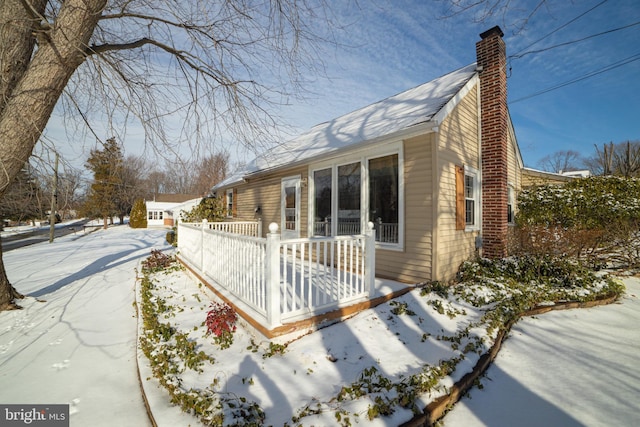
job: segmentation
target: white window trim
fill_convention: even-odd
[[[464,173],[465,177],[470,176],[474,178],[473,199],[475,203],[474,210],[474,224],[465,226],[465,232],[480,231],[481,209],[481,191],[480,172],[476,169],[466,165],[464,167]],[[465,197],[466,200],[466,194]]]
[[[361,216],[361,229],[363,233],[369,220],[369,181],[368,160],[398,154],[398,196],[399,200],[398,219],[398,243],[392,243],[376,242],[376,248],[397,251],[404,251],[405,209],[404,182],[404,158],[402,141],[394,141],[394,142],[375,147],[371,147],[337,158],[311,165],[309,169],[308,184],[308,230],[313,230],[315,214],[315,191],[313,177],[315,171],[327,169],[332,169],[332,201],[331,218],[337,218],[338,200],[338,177],[337,170],[339,166],[360,162],[361,170],[361,211],[365,214]],[[337,228],[337,222],[332,220],[332,235],[336,236]]]

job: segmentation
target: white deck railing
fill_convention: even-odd
[[[374,228],[376,231],[376,241],[382,243],[398,243],[399,233],[398,223],[383,223],[380,219],[374,223]],[[337,229],[338,235],[346,235],[359,234],[360,224],[352,222],[342,222],[338,224]],[[314,236],[330,236],[332,233],[332,223],[326,220],[324,221],[318,221],[314,222]]]
[[[245,221],[223,222],[212,222],[205,221],[198,223],[188,223],[198,227],[204,227],[212,230],[248,236],[258,237],[262,237],[262,221]]]
[[[247,305],[270,330],[286,321],[299,320],[368,298],[372,295],[375,277],[375,233],[371,223],[367,235],[362,235],[282,240],[276,223],[271,223],[267,239],[221,231],[210,223],[201,224],[180,223],[178,230],[178,248],[181,257],[207,277]]]

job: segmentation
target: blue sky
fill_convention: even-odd
[[[484,22],[474,22],[481,11],[473,10],[444,20],[443,1],[410,0],[359,2],[359,8],[340,1],[332,2],[342,21],[349,23],[346,31],[339,34],[342,45],[329,53],[326,58],[328,80],[319,79],[312,86],[308,101],[283,110],[286,119],[302,130],[425,82],[475,61],[475,46],[480,33],[498,24],[504,30],[508,56],[538,50],[542,51],[510,58],[508,86],[509,106],[516,133],[526,166],[537,167],[540,159],[559,150],[574,150],[588,156],[595,153],[594,144],[640,139],[640,3],[636,0],[547,0],[520,30],[518,25],[539,4],[540,0],[512,2],[509,14],[498,13]],[[536,96],[531,96],[592,73],[599,73],[592,77]],[[625,60],[632,61],[603,73],[597,72]],[[630,25],[630,27],[598,36],[593,35]],[[550,48],[587,37],[585,41]]]
[[[283,99],[284,105],[272,113],[292,129],[291,138],[311,127],[429,81],[444,74],[475,62],[475,44],[479,39],[479,34],[497,24],[504,30],[509,60],[508,96],[511,115],[525,165],[538,168],[540,159],[561,150],[575,150],[588,157],[595,152],[594,145],[640,139],[640,0],[487,0],[492,4],[510,4],[507,10],[498,9],[494,15],[479,23],[482,9],[473,9],[445,19],[446,7],[452,0],[333,0],[327,2],[336,21],[344,29],[334,32],[339,44],[326,46],[322,55],[324,75],[309,75],[305,99]],[[81,168],[95,144],[95,137],[89,133],[83,138],[75,139],[64,134],[65,121],[59,116],[53,116],[45,133],[47,138],[58,146],[65,160]],[[126,129],[105,130],[105,135],[117,135],[125,141],[125,154],[141,155],[145,150],[144,139],[140,126],[130,122]],[[211,152],[223,148],[230,152],[233,162],[250,161],[257,154],[228,143],[210,141]],[[595,76],[552,90],[548,90],[591,74]],[[180,122],[172,125],[180,130]],[[92,124],[100,129],[100,122]]]

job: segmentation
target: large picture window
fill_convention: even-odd
[[[360,162],[338,166],[338,226],[337,235],[345,235],[360,234],[361,214],[361,179]]]
[[[331,223],[332,197],[332,168],[315,171],[313,174],[314,190],[315,195],[314,202],[314,210],[315,214],[314,221],[314,235],[319,236],[332,236]]]
[[[392,148],[388,147],[384,150],[374,151],[365,155],[353,156],[354,161],[347,163],[326,162],[318,165],[317,169],[311,171],[309,179],[312,184],[309,204],[310,216],[309,225],[313,230],[313,235],[317,237],[362,234],[368,221],[374,224],[377,244],[382,245],[389,249],[401,249],[403,242],[403,188],[401,171],[402,167],[401,142]]]
[[[399,194],[398,171],[398,154],[382,157],[369,160],[369,220],[373,222],[376,233],[376,240],[380,242],[389,243],[398,243]]]

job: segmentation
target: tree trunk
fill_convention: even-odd
[[[25,297],[23,295],[16,291],[9,281],[5,270],[3,261],[2,256],[2,249],[1,238],[0,241],[0,311],[20,307],[13,300],[18,299]]]
[[[1,85],[0,114],[0,162],[0,198],[29,158],[45,127],[58,100],[72,75],[86,58],[87,47],[107,0],[68,0],[63,2],[54,22],[41,26],[39,20],[31,17],[32,12],[25,9],[26,2],[19,0],[3,0],[0,4],[0,47],[1,57],[0,81],[10,81],[10,85]],[[17,295],[10,283],[0,254],[0,307],[7,307]],[[39,46],[32,55],[37,37]],[[39,1],[40,5],[43,9],[47,1]],[[11,49],[13,45],[21,46],[19,50]]]

